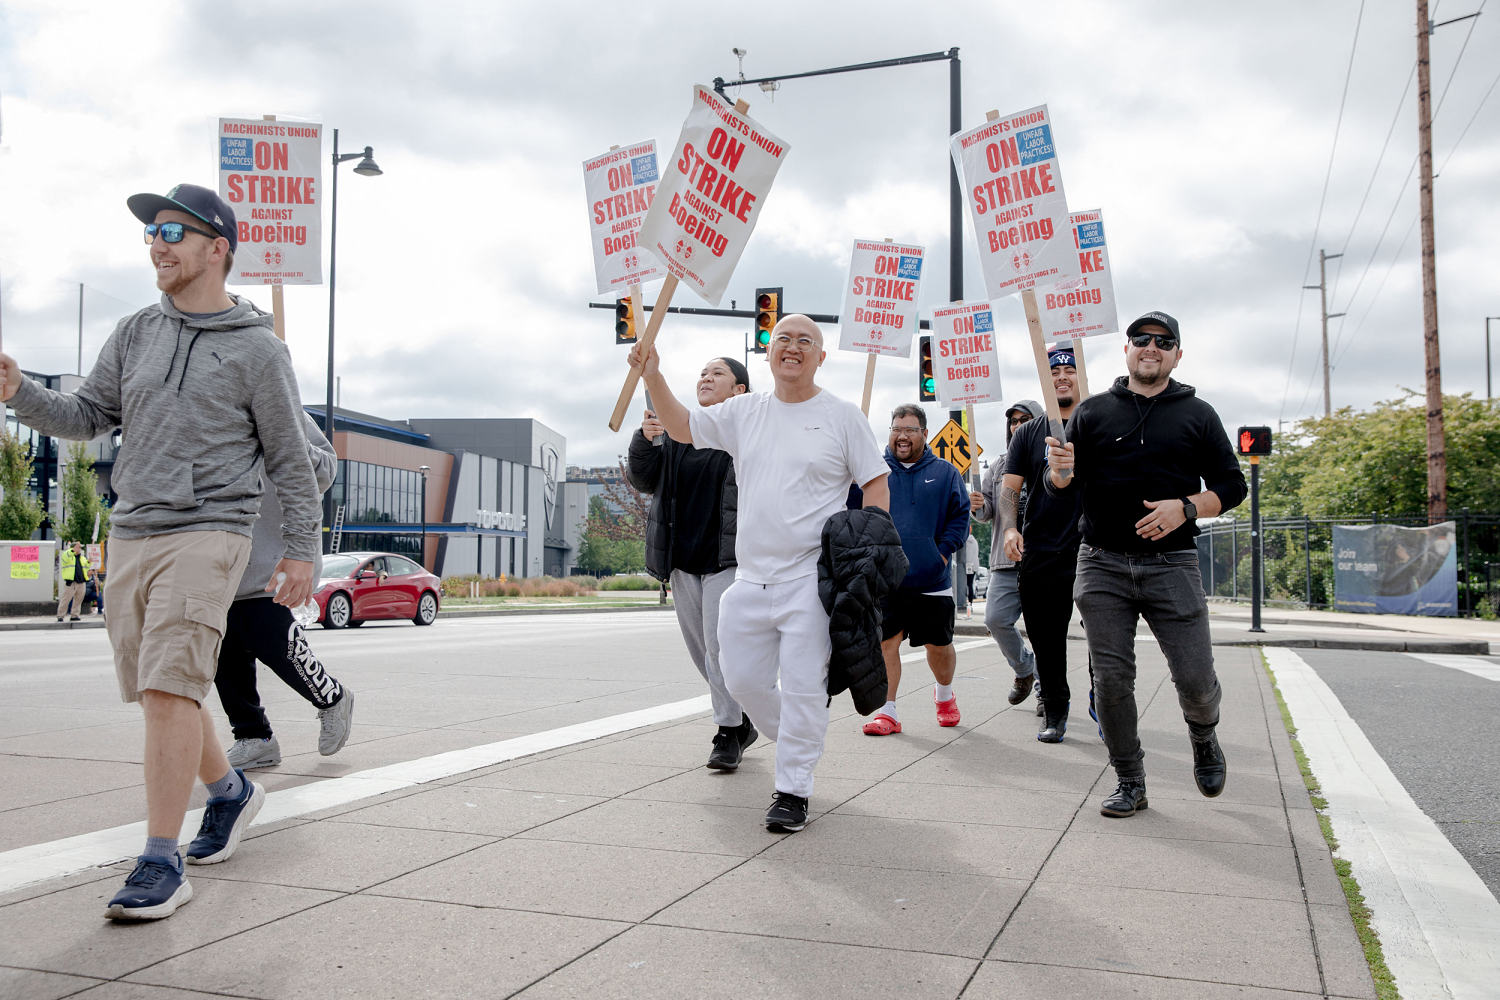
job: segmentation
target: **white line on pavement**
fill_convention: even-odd
[[[269,793],[252,827],[282,821],[400,789],[478,769],[522,757],[708,711],[711,707],[709,695],[702,696],[461,750],[457,750],[313,782]],[[145,822],[138,822],[0,853],[0,892],[133,857],[145,839]],[[180,839],[184,843],[196,835],[203,810],[192,810],[186,815]],[[955,643],[957,652],[991,643],[987,638]],[[902,656],[903,663],[925,658],[925,650],[918,649]]]
[[[1263,649],[1328,805],[1327,813],[1340,846],[1338,854],[1349,861],[1372,912],[1371,923],[1380,937],[1388,965],[1403,996],[1463,1000],[1491,998],[1500,975],[1500,904],[1435,824],[1416,804],[1324,681],[1293,650],[1273,647]]]
[[[1414,657],[1436,665],[1464,671],[1487,680],[1500,681],[1500,663],[1475,656],[1448,654],[1425,654],[1411,653]]]
[[[711,707],[708,694],[693,698],[470,748],[366,770],[270,793],[252,826],[268,824],[548,750],[702,713]],[[145,822],[139,822],[0,853],[0,892],[93,867],[111,864],[136,855],[145,839]],[[186,842],[196,835],[203,810],[192,810],[185,818],[180,840]]]

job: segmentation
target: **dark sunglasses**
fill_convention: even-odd
[[[144,242],[150,246],[159,234],[163,241],[169,244],[179,243],[183,240],[185,232],[189,231],[203,235],[211,239],[222,238],[219,233],[176,222],[146,224],[144,228]]]
[[[1130,340],[1132,345],[1137,348],[1144,348],[1150,346],[1153,340],[1159,349],[1167,351],[1175,350],[1179,344],[1177,338],[1171,335],[1163,335],[1147,333],[1141,333],[1132,336]]]

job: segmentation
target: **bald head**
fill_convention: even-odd
[[[819,350],[823,348],[824,340],[822,332],[818,325],[807,316],[802,314],[788,314],[781,319],[772,330],[772,338],[783,331],[793,338],[804,334],[813,338]]]

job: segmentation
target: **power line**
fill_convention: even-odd
[[[1319,238],[1322,216],[1325,206],[1344,112],[1350,85],[1365,1],[1361,0],[1352,37],[1349,57],[1323,186],[1308,255],[1304,268],[1304,279],[1307,275]],[[1284,387],[1281,413],[1284,414],[1286,401],[1290,387],[1300,329],[1304,297],[1299,290],[1298,308],[1292,347],[1289,353],[1288,370]]]

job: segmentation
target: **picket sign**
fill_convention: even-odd
[[[875,374],[877,354],[868,353],[861,407],[863,413],[868,419]],[[882,239],[887,244],[894,242],[891,237],[887,236]]]
[[[643,362],[653,347],[658,332],[679,282],[675,274],[667,273],[644,332],[638,335],[639,356]],[[610,430],[618,433],[623,423],[624,417],[631,404],[636,387],[641,377],[642,368],[631,367],[627,374],[623,387],[608,423]],[[743,115],[749,110],[749,104],[742,99],[735,102],[735,111]],[[632,312],[639,308],[633,301]],[[632,293],[638,286],[633,286]]]

